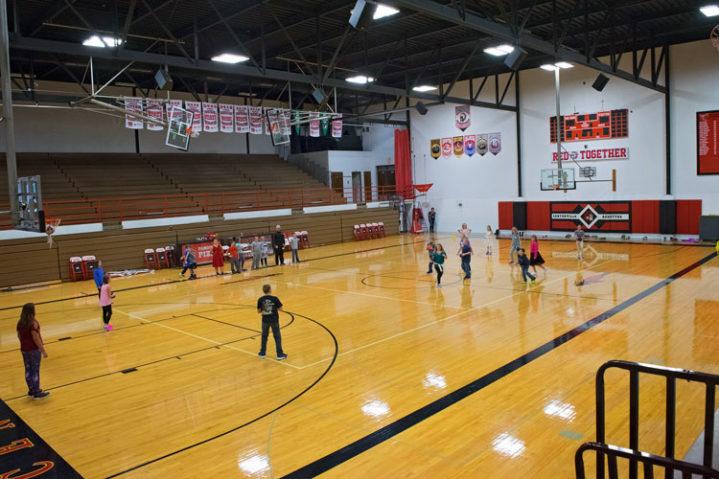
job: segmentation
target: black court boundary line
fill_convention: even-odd
[[[307,320],[316,324],[326,331],[330,336],[334,345],[334,352],[331,361],[321,375],[303,390],[282,404],[267,412],[255,418],[221,433],[215,435],[153,459],[144,462],[108,476],[104,479],[112,479],[163,460],[228,435],[271,415],[281,409],[298,399],[316,386],[330,371],[334,365],[337,359],[339,351],[339,347],[337,339],[333,332],[322,323],[307,316],[288,311],[284,311],[290,314]]]
[[[541,357],[642,300],[716,257],[718,252],[712,253],[637,294],[614,307],[598,315],[582,324],[485,375],[383,427],[356,441],[288,474],[284,475],[281,479],[314,478],[382,443],[468,397]]]
[[[411,245],[423,242],[425,240],[417,241],[368,249],[309,259],[304,261],[305,262],[321,260],[350,255],[379,250],[404,246]],[[122,289],[114,290],[116,292],[121,292],[167,285],[185,282],[189,280],[182,279],[178,280],[173,280],[131,287]],[[93,294],[83,293],[80,295],[34,303],[36,306],[41,305],[73,300],[84,299],[95,295]],[[252,281],[280,275],[284,273],[271,273],[273,274],[252,277],[235,281],[228,282],[222,284],[233,284]],[[0,307],[0,311],[3,311],[22,308],[23,305]],[[197,280],[215,278],[219,275],[205,275],[197,278]],[[264,268],[279,268],[287,265],[271,265]]]

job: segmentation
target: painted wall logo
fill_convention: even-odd
[[[629,160],[629,149],[625,147],[619,147],[615,148],[609,148],[585,149],[562,151],[562,161],[575,161],[579,162],[584,161],[621,160]],[[557,154],[555,150],[552,155],[552,161],[557,162]]]
[[[586,229],[592,231],[615,232],[631,232],[631,202],[605,202],[587,203],[565,202],[551,202],[550,207],[550,226],[551,230],[571,231],[580,225]]]
[[[471,118],[470,109],[469,105],[459,105],[455,107],[455,123],[457,128],[464,132],[471,124]]]

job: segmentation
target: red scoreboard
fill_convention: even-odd
[[[628,136],[628,109],[620,109],[618,110],[604,111],[600,112],[565,115],[561,117],[560,126],[560,134],[563,142],[571,142],[619,138],[623,138]],[[550,138],[552,143],[556,143],[556,117],[550,117]]]

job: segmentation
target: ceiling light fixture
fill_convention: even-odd
[[[561,61],[553,64],[544,64],[539,67],[547,71],[554,71],[558,68],[563,69],[567,69],[572,68],[575,66],[570,63]]]
[[[122,44],[122,40],[121,39],[108,36],[103,36],[93,35],[81,43],[85,46],[101,48],[110,47],[116,47]]]
[[[351,83],[360,84],[365,84],[374,82],[375,78],[362,75],[357,75],[350,77],[346,78],[346,81]]]
[[[719,5],[715,4],[710,4],[712,5],[708,5],[701,7],[700,6],[700,10],[705,16],[710,17],[719,16]]]
[[[214,56],[211,59],[212,61],[231,64],[235,64],[249,60],[249,57],[242,55],[230,53],[222,53],[222,54]]]
[[[376,8],[373,15],[373,20],[377,20],[383,18],[397,14],[399,10],[389,6],[381,4],[377,4]]]
[[[503,44],[498,46],[485,48],[484,51],[486,53],[493,56],[503,56],[508,54],[514,51],[514,46]]]
[[[413,87],[413,91],[420,92],[426,92],[430,91],[437,90],[437,87],[428,85],[419,85],[421,86],[417,86]]]

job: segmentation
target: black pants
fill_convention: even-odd
[[[196,263],[193,263],[189,264],[185,264],[182,269],[181,272],[182,275],[184,275],[188,269],[191,271],[191,275],[194,276],[195,272],[194,271],[196,267]]]
[[[273,337],[275,342],[277,355],[280,356],[284,354],[282,349],[281,340],[281,335],[280,331],[279,320],[275,319],[271,320],[266,320],[262,319],[262,324],[261,347],[260,354],[264,355],[266,352],[266,347],[270,328],[272,331]]]
[[[279,246],[275,245],[274,247],[275,261],[276,266],[280,264],[284,265],[284,244],[283,246]]]
[[[437,284],[441,284],[441,279],[444,273],[443,266],[443,265],[435,263],[434,267],[437,274]]]
[[[110,322],[112,314],[112,305],[108,305],[106,306],[102,306],[103,321],[106,326]]]
[[[429,221],[429,228],[430,232],[434,232],[435,230],[435,221],[431,219]]]

